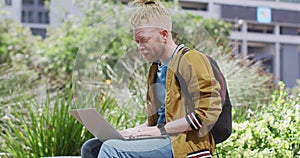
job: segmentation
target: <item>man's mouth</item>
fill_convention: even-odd
[[[146,52],[141,52],[141,54],[144,58],[145,57],[150,53]]]

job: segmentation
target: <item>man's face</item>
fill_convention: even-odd
[[[162,36],[161,32],[159,28],[149,28],[143,27],[144,28],[139,27],[141,28],[134,28],[134,38],[138,45],[139,50],[141,55],[149,62],[154,62],[160,60],[161,57],[164,52],[165,43]]]

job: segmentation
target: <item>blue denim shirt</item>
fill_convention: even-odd
[[[156,93],[159,101],[161,105],[162,106],[158,109],[158,113],[159,117],[157,123],[164,123],[166,122],[165,113],[165,104],[166,86],[166,80],[167,66],[168,62],[165,64],[160,66],[159,64],[158,67],[156,82]]]
[[[158,113],[159,117],[157,123],[166,123],[165,110],[165,105],[166,87],[166,77],[168,65],[171,59],[180,49],[184,47],[184,45],[182,44],[178,46],[177,47],[173,53],[169,58],[165,64],[163,65],[158,64],[158,67],[156,81],[156,92],[158,99],[160,102],[161,106],[158,110]]]

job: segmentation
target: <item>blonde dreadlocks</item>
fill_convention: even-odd
[[[137,0],[133,3],[137,6],[137,8],[136,12],[132,15],[131,20],[131,24],[132,24],[134,28],[143,27],[151,27],[164,28],[170,31],[171,31],[172,26],[171,17],[168,11],[160,4],[158,0]]]

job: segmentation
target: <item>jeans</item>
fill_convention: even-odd
[[[83,144],[81,150],[81,157],[84,158],[96,158],[98,155],[100,148],[103,143],[97,138],[93,138],[91,139],[90,139]]]
[[[173,158],[172,149],[171,143],[169,138],[156,138],[146,139],[124,140],[120,140],[114,139],[108,140],[102,143],[102,142],[95,138],[93,138],[84,143],[82,147],[81,154],[82,158],[97,158],[95,157],[102,158],[151,158],[156,157]]]

